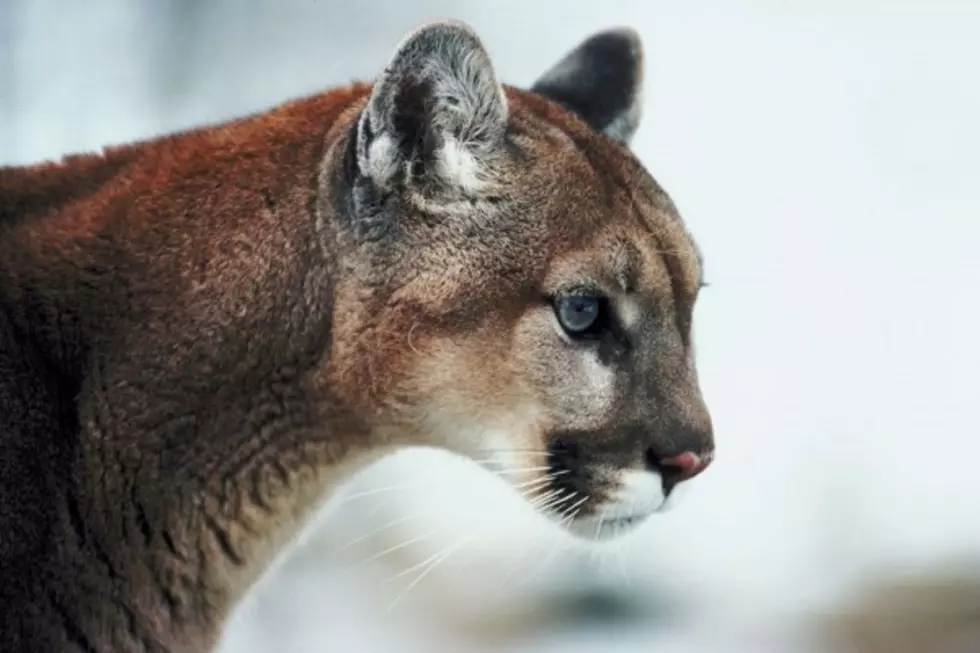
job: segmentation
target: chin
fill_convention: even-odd
[[[680,502],[686,488],[682,486],[664,491],[658,477],[652,474],[627,472],[620,475],[618,491],[611,494],[607,500],[597,502],[573,519],[563,521],[560,525],[573,536],[591,542],[609,541],[634,532],[648,521],[655,521],[657,517],[672,510]]]
[[[580,539],[590,542],[610,541],[633,532],[641,525],[646,522],[651,514],[634,514],[611,517],[601,517],[597,515],[582,517],[567,524],[566,529],[570,534]]]

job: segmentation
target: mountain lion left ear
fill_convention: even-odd
[[[532,90],[561,104],[578,115],[595,129],[614,139],[628,144],[638,127],[641,118],[643,62],[642,42],[637,32],[629,28],[621,28],[597,33],[579,45],[548,71],[532,86]]]
[[[376,84],[358,125],[357,148],[359,169],[379,187],[387,189],[398,183],[409,185],[424,183],[466,193],[477,192],[492,174],[495,159],[503,149],[508,117],[507,104],[503,88],[498,81],[488,53],[475,33],[465,24],[450,21],[426,25],[405,38]]]

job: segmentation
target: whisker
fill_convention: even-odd
[[[389,610],[393,609],[406,595],[437,567],[454,553],[475,537],[475,535],[470,535],[463,539],[431,556],[425,560],[402,571],[390,578],[388,582],[391,582],[399,578],[409,574],[421,568],[422,570],[415,579],[404,588],[388,606]]]
[[[419,322],[415,322],[409,330],[407,338],[409,347],[414,353],[418,355],[420,353],[414,345],[412,336],[415,330],[420,324]]]
[[[627,585],[631,585],[632,583],[626,568],[626,547],[628,540],[626,541],[621,539],[617,548],[617,556],[621,574]],[[635,514],[635,498],[630,503],[628,514]],[[625,528],[624,527],[624,532],[619,534],[620,539],[625,532]]]
[[[592,549],[591,554],[592,562],[597,565],[598,570],[600,574],[604,571],[607,559],[601,555],[601,551],[598,545],[599,540],[602,534],[603,529],[606,524],[605,521],[609,511],[607,506],[597,518],[597,526],[593,543],[597,545]]]
[[[555,511],[562,505],[574,499],[579,494],[576,492],[572,492],[543,506],[539,506],[539,510],[544,511],[550,510]]]
[[[562,516],[572,511],[576,511],[574,515],[572,515],[573,519],[577,514],[579,509],[582,505],[588,501],[589,497],[585,496],[578,501],[573,504],[562,513]]]
[[[581,510],[581,506],[587,501],[589,497],[585,496],[565,510],[562,514],[571,513],[567,517],[558,524],[560,529],[566,522],[566,520],[570,521],[574,519]],[[518,568],[519,564],[515,562],[511,567],[499,586],[497,590],[502,590],[511,579]],[[538,547],[535,542],[532,552],[537,551]],[[532,575],[540,572],[541,568],[540,566]],[[573,492],[570,496],[570,498],[574,497],[577,493]],[[557,540],[554,546],[557,550],[558,544]]]
[[[520,493],[523,497],[530,492],[541,487],[549,485],[556,477],[552,475],[547,476],[522,482],[517,484],[511,485],[511,488],[517,490],[524,490]]]
[[[535,466],[537,467],[515,468],[504,469],[498,470],[493,470],[500,474],[518,474],[528,472],[544,471],[548,471],[552,468],[549,466]]]
[[[538,509],[543,509],[542,504],[547,504],[564,491],[561,489],[555,489],[547,492],[547,484],[528,488],[518,493],[518,497],[524,499],[530,507]]]
[[[368,539],[386,530],[395,526],[417,518],[425,514],[424,512],[421,511],[406,515],[375,528],[349,541],[339,548],[335,550],[335,554],[340,553],[355,545]]]
[[[524,448],[507,448],[485,447],[478,449],[482,452],[491,452],[495,453],[502,452],[528,453],[546,455],[552,453],[548,450]]]
[[[527,583],[532,579],[539,575],[552,561],[561,546],[562,542],[561,537],[556,537],[554,543],[549,552],[533,572],[525,577],[517,586],[517,588]],[[559,528],[561,528],[572,519],[573,519],[579,510],[577,505],[566,518],[561,519],[558,523]],[[574,493],[562,500],[567,501],[578,494]],[[589,497],[584,497],[578,505],[580,506]],[[562,511],[562,516],[566,513]]]
[[[599,540],[604,523],[605,515],[607,514],[607,510],[604,510],[601,516],[597,520],[597,526],[594,539],[594,541],[596,544]]]
[[[558,503],[564,502],[568,499],[562,495],[567,491],[559,489],[546,494],[545,497],[540,498],[530,502],[532,506],[541,511],[545,511]]]
[[[514,587],[521,587],[529,582],[540,574],[547,566],[551,561],[558,549],[560,540],[556,537],[554,542],[549,552],[538,566],[529,574],[523,577],[523,579]]]
[[[554,480],[559,476],[566,472],[550,474],[527,480],[517,484],[513,484],[509,483],[511,487],[516,489],[536,483],[545,482],[550,482]]]
[[[571,470],[566,469],[551,471],[553,468],[550,466],[538,466],[519,468],[495,467],[490,464],[498,461],[476,461],[482,468],[492,473],[500,475],[512,475],[535,472],[546,472],[550,475],[558,476],[571,473]]]
[[[438,559],[449,552],[453,551],[466,542],[473,539],[474,535],[472,534],[442,549],[424,560],[398,572],[385,581],[385,583],[390,583],[396,580],[412,573]]]
[[[580,511],[577,509],[573,510],[570,508],[570,512],[559,522],[559,526],[564,527],[572,522],[577,516]],[[574,508],[581,505],[584,501],[584,500],[580,503],[576,504],[577,505],[572,507]]]
[[[334,505],[335,509],[349,502],[358,499],[388,492],[411,489],[428,486],[438,485],[438,481],[426,480],[388,486],[372,488],[367,490],[341,496],[339,501]]]
[[[422,541],[432,536],[438,531],[434,530],[421,535],[417,536],[391,546],[381,551],[376,553],[360,563],[363,564],[377,560],[389,554],[411,546],[411,545]]]
[[[551,476],[547,477],[534,479],[510,486],[512,489],[519,490],[537,486],[544,486],[550,484],[554,479]],[[522,492],[524,495],[526,492]]]
[[[564,492],[561,488],[556,490],[553,490],[542,495],[529,500],[529,504],[533,507],[537,507],[542,503],[546,502]]]
[[[503,578],[500,584],[498,585],[497,590],[503,590],[515,573],[520,565],[525,560],[523,555],[518,561],[516,561],[511,565],[509,570]],[[536,552],[539,547],[539,540],[532,541],[531,551],[525,552],[528,554]]]

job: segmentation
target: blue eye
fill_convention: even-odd
[[[555,300],[555,312],[561,327],[571,336],[580,336],[588,333],[599,324],[602,311],[602,307],[599,298],[585,295],[564,295]]]

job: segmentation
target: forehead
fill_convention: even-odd
[[[530,162],[520,175],[546,191],[542,201],[549,205],[546,212],[556,219],[551,231],[563,245],[554,254],[549,276],[567,276],[585,272],[598,273],[624,291],[661,291],[695,294],[702,281],[700,254],[670,198],[633,154],[625,147],[597,134],[583,123],[554,105],[523,94],[516,94],[512,121],[519,143],[530,155]]]
[[[442,205],[418,198],[415,209],[431,218],[418,221],[426,226],[419,233],[412,259],[418,268],[410,287],[420,288],[428,305],[440,297],[454,307],[463,293],[496,300],[513,295],[514,285],[528,285],[554,291],[556,283],[590,279],[629,292],[694,296],[701,282],[700,255],[668,196],[629,150],[602,136],[555,104],[523,92],[511,91],[511,154],[488,188],[488,196],[478,203],[458,202]]]
[[[594,278],[614,292],[695,295],[703,282],[699,251],[679,220],[670,216],[644,214],[635,209],[610,216],[607,224],[578,243],[556,253],[548,272],[545,286],[555,288],[568,278]]]

